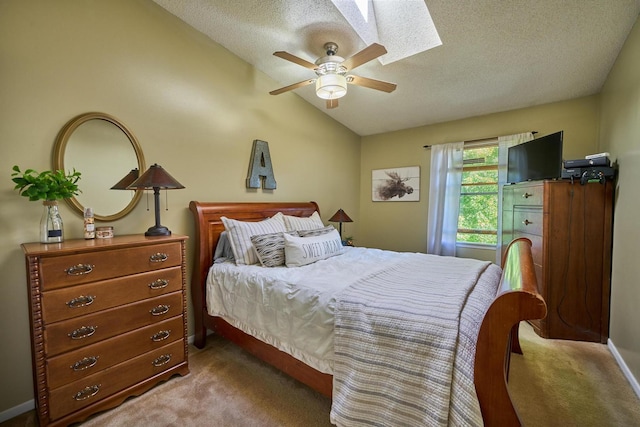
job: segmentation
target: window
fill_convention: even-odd
[[[463,170],[460,199],[460,208],[456,243],[464,243],[497,246],[498,210],[498,150],[497,139],[489,142],[484,142],[480,145],[465,145],[463,153]]]

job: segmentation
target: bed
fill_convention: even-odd
[[[222,217],[244,221],[261,221],[280,213],[289,216],[307,218],[320,210],[315,202],[293,203],[286,202],[264,203],[216,203],[192,201],[189,206],[195,221],[195,253],[191,287],[191,295],[194,307],[195,335],[194,343],[199,349],[204,346],[208,329],[235,343],[261,359],[326,396],[334,394],[334,376],[331,370],[288,349],[281,350],[282,346],[264,339],[259,332],[239,325],[232,320],[210,315],[207,306],[207,281],[220,235],[225,229]],[[496,280],[494,291],[477,325],[477,339],[473,344],[471,381],[474,388],[482,420],[485,425],[520,425],[518,414],[511,401],[506,385],[511,350],[519,351],[516,332],[519,321],[542,318],[546,315],[546,305],[536,290],[536,282],[529,240],[519,239],[511,243],[503,261],[504,268]],[[345,339],[341,333],[335,333],[336,345],[344,345]],[[348,256],[359,256],[361,249],[349,251]],[[346,394],[336,387],[340,394],[333,396],[335,407],[337,398]],[[342,372],[345,364],[335,372]]]

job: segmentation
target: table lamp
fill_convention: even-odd
[[[340,209],[327,221],[334,222],[339,222],[339,230],[341,241],[342,239],[342,223],[345,222],[353,222],[351,218],[341,209]]]
[[[155,225],[149,228],[145,234],[147,236],[166,236],[171,235],[171,231],[167,227],[160,225],[160,218],[159,199],[160,189],[183,189],[184,187],[159,165],[153,164],[148,170],[126,188],[131,190],[140,189],[148,189],[152,188],[154,191],[155,215]]]

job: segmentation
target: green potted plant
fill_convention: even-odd
[[[67,174],[62,170],[38,172],[32,169],[26,169],[23,173],[18,166],[13,165],[12,181],[16,184],[14,189],[18,190],[20,195],[27,197],[31,201],[43,200],[44,210],[40,226],[40,242],[45,243],[58,243],[63,241],[63,223],[58,210],[58,200],[69,198],[81,193],[77,184],[82,174],[74,169],[72,173]]]

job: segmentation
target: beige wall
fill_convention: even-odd
[[[360,221],[356,244],[394,250],[426,252],[428,197],[430,166],[430,151],[422,146],[520,133],[527,131],[538,131],[540,136],[564,129],[563,156],[567,159],[575,159],[597,151],[598,127],[598,98],[593,96],[583,98],[478,117],[364,137],[362,139],[360,182]],[[383,168],[419,165],[421,170],[420,202],[371,202],[371,170]],[[489,251],[462,249],[458,255],[495,261],[495,250]]]
[[[41,1],[3,0],[0,4],[0,168],[0,233],[3,242],[0,248],[0,413],[32,399],[31,359],[27,294],[23,255],[19,244],[37,240],[42,205],[17,195],[9,178],[13,164],[40,170],[51,168],[51,154],[56,135],[68,120],[83,112],[98,111],[116,116],[137,136],[148,164],[159,163],[187,188],[169,192],[169,211],[161,211],[162,223],[178,234],[193,235],[193,226],[187,207],[190,200],[223,201],[318,201],[325,221],[341,206],[354,219],[353,230],[357,227],[359,214],[358,197],[360,138],[294,94],[270,96],[267,92],[279,85],[148,0],[72,1]],[[246,190],[245,182],[254,138],[268,141],[277,183],[276,191]],[[144,198],[132,214],[113,224],[117,234],[141,233],[154,223],[153,212],[146,212]],[[62,205],[66,239],[82,237],[82,218]],[[191,264],[191,241],[187,256]]]
[[[603,88],[600,138],[602,151],[609,151],[613,159],[617,159],[620,168],[616,194],[613,245],[611,312],[611,340],[635,378],[640,380],[640,333],[637,328],[640,323],[640,265],[637,260],[640,249],[640,230],[638,214],[640,207],[640,20],[637,20]]]
[[[341,206],[356,222],[345,225],[345,234],[355,236],[357,245],[414,251],[425,251],[430,152],[421,146],[536,130],[542,135],[563,129],[565,133],[565,158],[577,158],[593,152],[609,150],[621,164],[614,241],[614,285],[612,309],[612,336],[637,378],[640,374],[640,345],[634,330],[639,321],[637,311],[640,301],[639,272],[634,263],[639,241],[634,214],[638,209],[637,194],[640,129],[640,98],[638,80],[640,43],[637,24],[604,90],[601,123],[599,96],[585,98],[373,136],[361,139],[293,94],[270,97],[268,91],[279,85],[147,0],[75,1],[70,0],[42,1],[3,0],[0,5],[0,171],[5,171],[0,183],[0,235],[4,236],[0,251],[0,379],[0,413],[32,399],[28,304],[23,256],[19,244],[37,240],[41,205],[18,196],[12,189],[10,171],[12,164],[39,169],[51,168],[51,151],[57,132],[70,118],[87,111],[100,111],[116,116],[129,127],[141,143],[148,164],[157,162],[188,188],[169,192],[170,211],[162,211],[162,223],[178,234],[194,235],[187,207],[189,200],[231,201],[317,200],[325,220]],[[371,202],[371,169],[414,165],[421,166],[421,202],[393,203]],[[244,188],[253,139],[268,140],[279,189],[272,192]],[[118,234],[140,233],[153,224],[153,214],[146,211],[144,200],[127,218],[113,223]],[[63,204],[66,238],[81,237],[82,219]],[[494,254],[465,253],[493,261]],[[191,241],[187,257],[191,264]]]

